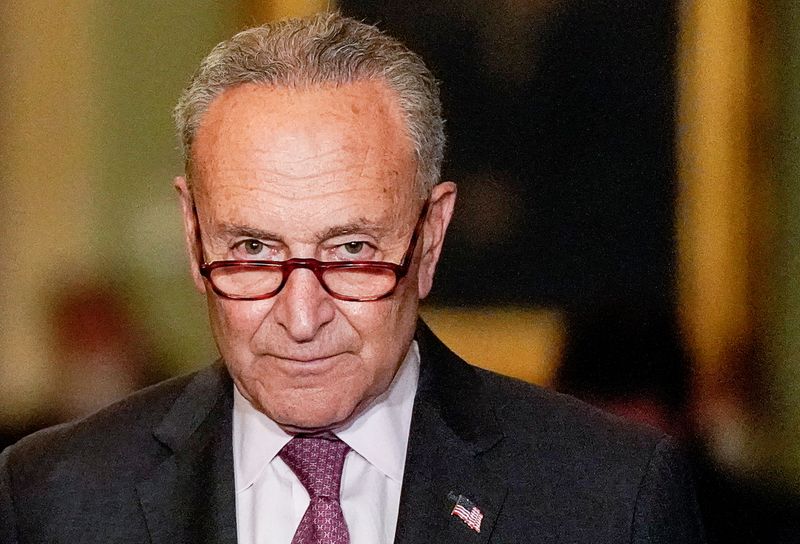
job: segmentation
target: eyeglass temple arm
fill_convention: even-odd
[[[428,212],[430,201],[428,198],[423,205],[412,235],[413,245],[409,247],[400,265],[403,272],[403,276],[407,272],[417,247],[419,240]]]
[[[197,262],[199,270],[202,272],[207,264],[205,259],[199,217],[195,203],[192,200],[192,211],[194,219],[194,230],[196,246],[193,257]]]

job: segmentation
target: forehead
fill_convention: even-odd
[[[337,86],[296,89],[278,88],[255,84],[246,84],[226,91],[212,102],[197,131],[193,148],[192,173],[196,198],[219,213],[237,214],[251,207],[268,214],[279,208],[283,213],[343,210],[347,208],[401,207],[412,200],[415,164],[411,145],[395,95],[383,82],[364,81]]]

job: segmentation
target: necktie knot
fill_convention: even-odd
[[[296,436],[286,444],[279,454],[282,459],[296,475],[309,494],[310,504],[303,516],[292,540],[292,544],[349,544],[348,531],[339,500],[341,476],[345,458],[350,449],[347,445],[331,434],[310,436]]]
[[[296,475],[308,492],[312,500],[316,497],[326,497],[339,501],[341,476],[345,458],[350,449],[346,444],[333,435],[305,436],[300,435],[295,437],[283,447],[279,454],[281,458]]]

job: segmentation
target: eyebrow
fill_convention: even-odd
[[[352,222],[341,225],[333,226],[321,232],[317,237],[317,241],[320,242],[336,237],[354,234],[368,234],[376,238],[381,238],[387,231],[393,230],[362,218]],[[241,237],[252,238],[262,240],[269,240],[284,243],[283,236],[275,232],[263,229],[230,223],[222,223],[214,238],[230,238]]]
[[[369,234],[376,238],[380,238],[390,229],[384,226],[379,225],[362,218],[353,222],[342,225],[330,227],[321,233],[318,240],[323,241],[336,237],[354,234]]]
[[[222,223],[218,231],[214,236],[216,238],[231,238],[242,237],[266,240],[272,240],[282,242],[282,237],[278,234],[267,230],[230,223]]]

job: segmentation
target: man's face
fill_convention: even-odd
[[[361,82],[334,87],[293,90],[249,84],[230,89],[214,100],[202,120],[193,145],[193,196],[182,178],[175,180],[182,201],[188,245],[197,255],[192,195],[196,206],[205,260],[285,260],[291,258],[315,258],[322,261],[367,260],[401,262],[423,203],[414,187],[415,160],[394,95],[380,82]],[[345,302],[329,296],[309,269],[296,269],[280,293],[261,302],[228,300],[214,294],[193,265],[195,284],[206,293],[214,337],[239,391],[259,409],[288,430],[331,428],[342,424],[388,387],[413,338],[418,299],[427,295],[455,198],[455,186],[447,182],[436,187],[410,271],[390,297],[374,302]]]

